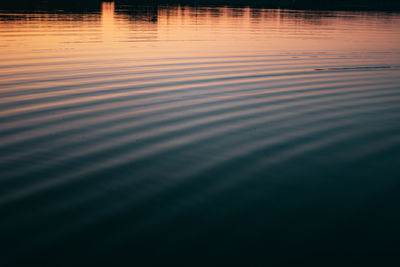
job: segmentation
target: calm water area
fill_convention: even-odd
[[[51,10],[0,10],[0,266],[222,266],[309,266],[312,262],[322,266],[362,266],[366,264],[391,262],[400,249],[400,13],[371,11],[317,11],[226,7],[174,6],[132,6],[100,1],[97,9],[81,11]]]

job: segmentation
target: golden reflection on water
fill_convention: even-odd
[[[103,34],[103,40],[104,42],[108,42],[112,41],[113,37],[113,33],[118,29],[115,26],[114,21],[115,3],[113,2],[104,2],[102,3],[101,14],[101,18],[102,26],[101,26]]]
[[[103,2],[100,13],[73,14],[59,13],[3,14],[0,22],[1,56],[16,58],[22,56],[28,59],[46,51],[51,58],[54,53],[60,54],[77,53],[84,53],[83,57],[90,55],[97,55],[104,60],[109,54],[140,58],[200,56],[262,54],[270,51],[283,53],[302,52],[334,52],[338,51],[367,52],[398,52],[400,40],[400,17],[396,15],[378,13],[294,11],[241,8],[147,7],[116,8],[115,2]]]
[[[215,86],[229,83],[233,78],[244,82],[249,79],[265,81],[265,75],[280,76],[287,72],[296,73],[297,78],[303,78],[310,74],[302,72],[316,69],[367,66],[400,66],[400,16],[396,14],[365,12],[346,12],[271,10],[263,9],[216,7],[117,6],[114,2],[103,2],[99,11],[81,13],[47,12],[0,13],[0,36],[1,40],[0,85],[7,90],[27,90],[29,94],[10,99],[0,100],[0,105],[3,101],[36,99],[30,90],[40,90],[44,88],[74,88],[83,94],[92,93],[98,90],[107,90],[120,86],[132,87],[140,93],[138,86],[156,86],[160,83],[157,90],[170,91],[170,84],[188,82],[181,88],[186,89],[200,81]],[[83,97],[67,100],[63,103],[72,103],[111,98],[100,93],[87,99]],[[40,96],[68,96],[68,92],[53,90]],[[30,110],[30,107],[19,107],[15,110],[0,111],[4,115]],[[58,103],[40,103],[44,108]],[[120,97],[133,92],[124,92],[113,97]],[[180,73],[169,77],[165,72]]]
[[[241,218],[250,209],[266,223],[254,228],[255,237],[264,232],[267,241],[281,226],[281,222],[270,218],[281,218],[283,214],[293,221],[298,220],[298,207],[305,206],[305,214],[318,214],[322,208],[335,217],[341,209],[344,222],[348,217],[347,207],[359,207],[360,201],[353,196],[364,196],[365,203],[371,203],[370,192],[376,192],[376,199],[382,199],[382,194],[395,179],[398,167],[400,102],[400,15],[387,13],[268,10],[246,8],[123,6],[106,1],[93,12],[0,12],[0,170],[4,170],[0,182],[0,205],[10,216],[0,221],[0,229],[10,229],[7,241],[25,245],[16,250],[15,258],[30,262],[29,255],[56,255],[46,249],[76,247],[75,240],[70,238],[72,232],[90,241],[93,253],[125,250],[128,240],[147,240],[156,233],[171,232],[162,240],[187,240],[195,244],[201,235],[211,229],[217,234],[226,223],[224,218]],[[190,229],[169,223],[176,218],[187,218],[198,212],[209,212],[209,223],[196,225],[196,234]],[[308,229],[317,229],[314,236],[321,236],[321,223],[313,219],[304,221]],[[321,198],[321,192],[327,192],[326,204],[311,210],[310,200]],[[243,231],[234,236],[247,236],[248,221],[235,224]],[[186,241],[170,248],[177,252],[187,247]],[[368,182],[359,190],[341,190],[359,185],[361,180]],[[18,237],[14,235],[28,223],[30,227]],[[110,221],[115,222],[114,228],[106,234]],[[344,196],[344,201],[336,206],[337,196]],[[175,238],[176,228],[185,230]],[[333,233],[328,223],[324,233]],[[100,243],[92,239],[101,236]]]

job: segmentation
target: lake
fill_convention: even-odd
[[[171,6],[132,6],[103,1],[97,8],[79,11],[54,9],[0,10],[0,234],[0,266],[310,266],[359,266],[370,264],[389,266],[399,250],[400,194],[400,13],[371,11],[312,11],[231,7]]]

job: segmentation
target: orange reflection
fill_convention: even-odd
[[[36,61],[38,56],[43,63],[67,61],[79,53],[79,60],[96,60],[107,64],[114,63],[113,59],[122,59],[118,66],[123,65],[126,60],[145,58],[159,59],[163,58],[208,57],[224,55],[247,55],[277,53],[310,53],[355,52],[360,53],[376,51],[399,52],[400,34],[400,16],[396,14],[348,12],[319,12],[253,9],[249,8],[163,7],[147,6],[118,9],[114,2],[102,2],[100,12],[75,14],[61,13],[3,14],[0,20],[1,56],[11,60],[0,62],[0,65],[22,62]],[[41,68],[51,67],[42,64]]]
[[[106,41],[112,41],[113,38],[113,34],[115,30],[114,19],[115,3],[113,2],[104,2],[102,3],[101,12],[101,20],[102,24],[103,40]]]

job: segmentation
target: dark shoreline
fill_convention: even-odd
[[[400,1],[390,0],[335,0],[331,1],[303,0],[115,0],[116,5],[174,5],[197,6],[219,6],[242,7],[247,6],[257,8],[277,8],[292,9],[315,10],[328,10],[370,11],[388,11],[396,12],[400,11]],[[80,11],[94,11],[99,10],[102,0],[13,0],[13,2],[0,3],[0,10],[49,10]]]

